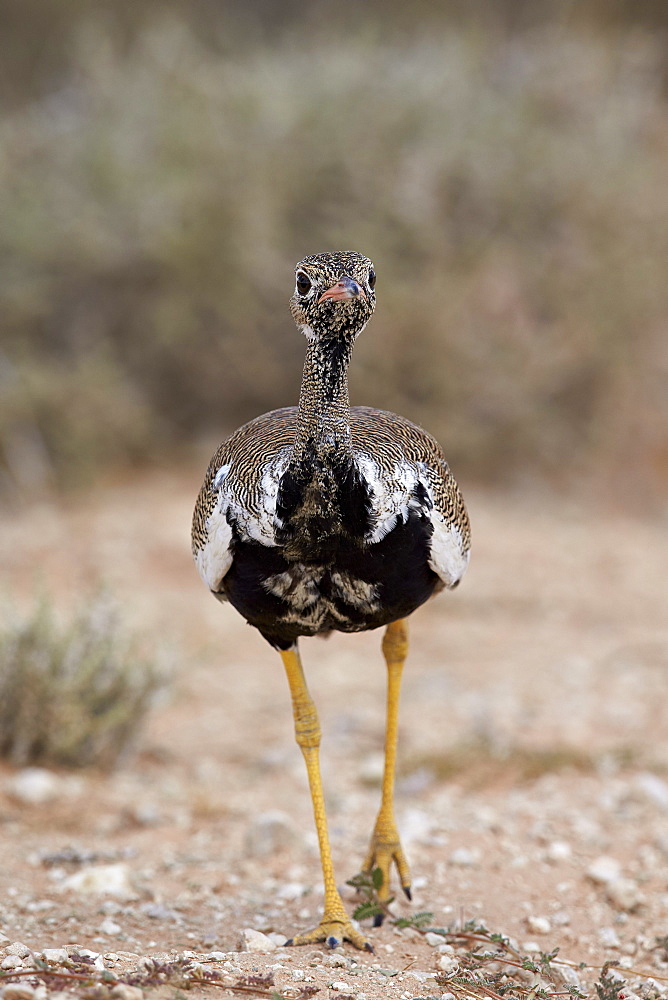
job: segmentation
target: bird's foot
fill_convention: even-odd
[[[319,925],[313,929],[288,940],[286,946],[310,944],[324,942],[329,948],[334,949],[346,940],[353,944],[357,949],[373,952],[373,947],[366,939],[353,925],[347,914],[329,916],[325,913]]]
[[[403,891],[408,900],[412,900],[410,869],[401,845],[396,826],[393,822],[381,829],[377,826],[373,833],[370,848],[362,868],[362,873],[371,878],[377,889],[377,896],[379,904],[386,907],[391,902],[390,893],[390,870],[393,862],[396,866]],[[380,926],[383,922],[385,913],[381,912],[374,916],[374,926]],[[380,876],[374,875],[379,870]]]

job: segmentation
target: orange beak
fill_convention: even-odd
[[[322,294],[318,300],[318,304],[327,299],[338,301],[359,297],[366,298],[365,292],[357,282],[347,276],[343,276],[331,287]]]

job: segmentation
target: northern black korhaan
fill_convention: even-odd
[[[231,603],[281,654],[290,686],[297,739],[306,762],[320,847],[325,890],[324,917],[315,929],[290,939],[293,945],[325,940],[332,948],[346,938],[359,948],[371,948],[345,911],[334,877],[319,766],[320,731],[316,709],[306,685],[297,648],[298,638],[337,631],[352,632],[386,626],[382,647],[388,670],[388,701],[384,775],[381,805],[363,872],[382,871],[381,900],[389,898],[390,867],[395,863],[403,889],[410,899],[410,875],[395,823],[393,797],[400,681],[407,650],[406,617],[439,590],[456,586],[467,568],[470,542],[469,522],[463,499],[438,443],[418,426],[391,412],[349,405],[347,373],[354,343],[374,312],[376,276],[372,261],[357,252],[335,252],[308,256],[296,266],[296,283],[290,306],[295,322],[308,341],[299,404],[267,413],[241,427],[222,444],[211,461],[195,509],[192,534],[193,552],[201,577],[217,598]]]

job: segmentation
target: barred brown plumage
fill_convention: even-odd
[[[281,653],[291,690],[297,739],[306,761],[320,846],[325,888],[325,911],[319,927],[292,940],[293,944],[325,940],[333,947],[345,938],[359,947],[371,947],[349,920],[334,881],[318,762],[320,734],[316,711],[307,689],[297,650],[298,637],[339,631],[352,632],[387,626],[382,646],[388,669],[388,713],[382,802],[363,871],[382,870],[381,901],[389,898],[389,871],[394,861],[404,890],[410,899],[410,877],[394,819],[393,794],[399,685],[407,648],[406,617],[440,589],[455,587],[467,569],[471,528],[463,499],[438,443],[419,427],[394,413],[349,404],[347,374],[355,340],[373,314],[375,303],[375,271],[370,259],[352,251],[308,256],[296,266],[296,287],[289,304],[294,320],[308,341],[298,408],[288,407],[261,415],[234,432],[212,457],[194,512],[192,534],[193,554],[203,580],[219,600],[227,600]]]

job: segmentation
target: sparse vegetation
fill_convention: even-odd
[[[158,690],[164,683],[164,671],[139,657],[120,628],[117,613],[108,599],[98,596],[67,626],[60,625],[48,603],[42,602],[34,613],[25,620],[4,627],[0,633],[0,755],[15,765],[41,764],[80,767],[93,764],[109,769],[127,758],[135,748],[143,720]]]
[[[602,477],[621,499],[631,483],[634,503],[662,481],[666,467],[668,420],[662,374],[668,294],[664,273],[668,227],[667,134],[660,45],[647,34],[609,36],[545,27],[512,39],[451,26],[394,41],[349,31],[333,46],[313,32],[277,35],[270,47],[208,47],[180,17],[153,17],[122,43],[110,24],[80,14],[79,30],[72,33],[66,73],[45,97],[4,111],[0,120],[0,185],[3,324],[0,485],[20,494],[51,483],[80,483],[103,465],[137,460],[231,427],[269,407],[296,401],[303,348],[286,311],[292,264],[305,253],[344,245],[358,247],[376,259],[380,302],[372,336],[361,337],[351,381],[352,400],[394,409],[426,425],[441,439],[458,472],[494,480],[515,476]]]
[[[638,762],[639,752],[628,746],[617,746],[604,752],[591,750],[576,746],[535,747],[518,745],[501,748],[495,747],[486,739],[474,739],[457,744],[449,750],[437,754],[433,753],[412,758],[403,765],[402,774],[410,774],[424,769],[439,781],[461,781],[471,788],[481,788],[498,781],[510,783],[531,782],[549,774],[568,770],[583,774],[594,773],[603,766],[628,767]]]

